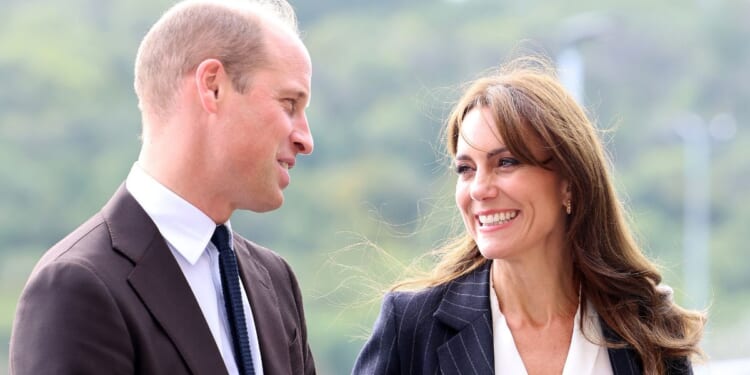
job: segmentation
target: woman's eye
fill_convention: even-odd
[[[520,164],[520,161],[514,158],[506,157],[507,158],[503,158],[499,159],[498,166],[501,167],[511,167],[516,166]]]
[[[470,166],[466,165],[458,165],[455,167],[455,171],[458,175],[462,175],[468,172],[472,171],[472,169]]]

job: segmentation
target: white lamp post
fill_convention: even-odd
[[[696,309],[708,308],[710,296],[710,246],[711,224],[711,148],[713,140],[730,140],[736,132],[736,122],[730,114],[719,114],[710,123],[706,123],[700,116],[691,113],[682,117],[674,129],[683,141],[684,151],[684,211],[683,215],[684,287],[687,297],[686,306]]]

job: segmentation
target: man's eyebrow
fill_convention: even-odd
[[[283,88],[278,88],[277,94],[283,96],[290,96],[297,100],[304,99],[308,99],[309,96],[308,91],[296,85],[292,85],[294,86]]]

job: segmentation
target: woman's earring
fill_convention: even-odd
[[[570,199],[568,199],[565,204],[566,208],[566,212],[569,216],[572,212],[572,204]]]

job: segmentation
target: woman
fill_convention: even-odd
[[[474,81],[453,110],[446,127],[447,150],[453,158],[457,175],[455,197],[467,234],[440,251],[441,259],[428,277],[403,281],[386,295],[374,331],[357,359],[353,374],[691,374],[690,358],[701,354],[698,345],[705,321],[703,314],[682,309],[672,301],[670,288],[659,287],[662,278],[656,267],[641,252],[632,237],[608,173],[604,149],[594,127],[582,109],[560,85],[548,64],[535,59],[520,59],[504,67],[497,73]]]

